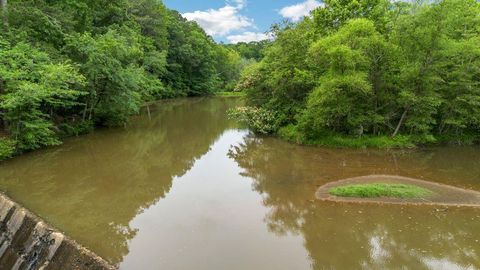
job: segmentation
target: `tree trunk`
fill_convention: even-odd
[[[85,105],[83,112],[82,119],[82,121],[85,121],[86,120],[86,116],[88,108],[88,102],[86,102]]]
[[[408,112],[408,108],[406,108],[403,113],[399,122],[393,134],[392,133],[392,137],[395,137],[398,133],[399,132],[402,125],[406,117]]]

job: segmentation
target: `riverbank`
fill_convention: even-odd
[[[57,146],[62,144],[65,139],[88,134],[103,126],[94,125],[93,121],[86,121],[81,121],[74,124],[64,125],[61,124],[56,127],[56,136],[58,136],[58,142],[49,146]],[[8,136],[9,135],[5,133],[0,135],[0,162],[29,152],[34,151],[48,147],[47,145],[30,151],[20,151],[17,146],[18,145],[18,141]],[[243,97],[244,93],[234,92],[215,92],[212,97],[207,95],[201,96],[206,98],[211,97],[227,98],[234,97]],[[150,115],[150,106],[158,102],[168,100],[168,98],[160,99],[153,101],[144,103],[141,107],[145,114]],[[177,99],[181,97],[171,98],[173,99]],[[187,98],[196,98],[194,97],[184,97]],[[128,123],[124,123],[125,126]]]
[[[216,92],[214,95],[218,97],[244,97],[247,95],[243,92]]]
[[[480,143],[480,135],[470,134],[456,136],[435,136],[431,135],[425,136],[398,135],[394,137],[388,136],[348,136],[332,133],[313,139],[306,138],[301,133],[297,131],[295,126],[291,125],[279,129],[275,136],[287,141],[303,145],[322,146],[340,148],[376,148],[381,149],[404,148],[413,148],[425,146],[452,145],[474,145]]]

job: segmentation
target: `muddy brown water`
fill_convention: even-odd
[[[225,118],[226,109],[239,105],[241,101],[235,98],[213,98],[209,99],[184,99],[160,102],[151,108],[151,118],[146,114],[134,118],[127,128],[101,130],[89,135],[67,140],[64,145],[27,154],[0,164],[0,190],[24,205],[71,237],[122,269],[215,270],[257,269],[262,270],[356,269],[480,269],[480,210],[475,208],[347,204],[315,201],[315,192],[319,186],[335,180],[374,174],[400,175],[480,191],[480,148],[447,146],[425,149],[396,151],[337,149],[298,146],[272,138],[256,137]]]

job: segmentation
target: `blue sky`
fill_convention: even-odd
[[[308,15],[311,10],[321,5],[320,0],[163,0],[167,7],[177,10],[187,19],[196,21],[209,35],[213,36],[216,41],[220,42],[231,43],[255,41],[269,38],[265,33],[269,30],[271,24],[287,19],[294,21],[298,21],[304,16]]]

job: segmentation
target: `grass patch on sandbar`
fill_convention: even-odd
[[[434,193],[428,189],[413,185],[401,184],[373,183],[368,184],[355,184],[335,187],[330,189],[329,193],[336,196],[341,197],[371,198],[389,197],[392,198],[408,198],[412,199],[417,198],[425,198],[432,195]]]

